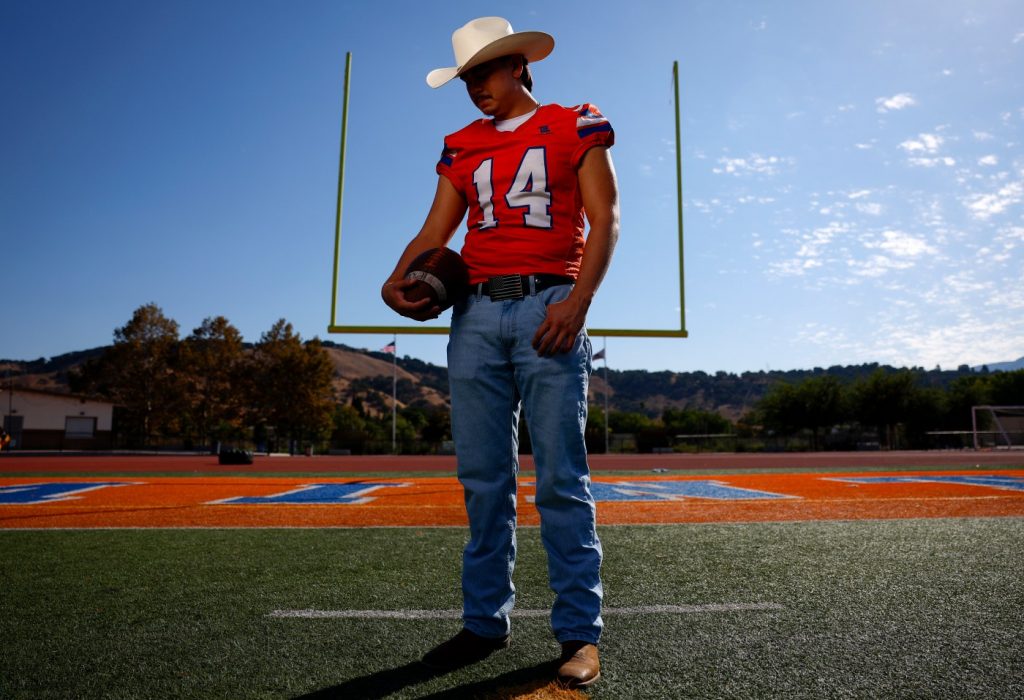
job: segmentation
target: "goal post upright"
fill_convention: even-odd
[[[680,330],[686,338],[686,334],[684,278],[684,229],[682,171],[681,113],[679,95],[679,61],[673,61],[673,80],[675,115],[675,141],[676,163],[677,203],[678,235],[678,258],[680,309]]]
[[[448,335],[450,330],[448,326],[416,325],[363,325],[341,324],[337,322],[343,197],[348,115],[349,111],[352,54],[348,51],[345,64],[338,178],[330,311],[330,321],[326,332],[332,334],[396,334],[419,335]],[[687,338],[689,334],[686,328],[684,249],[681,120],[681,108],[679,98],[679,62],[674,60],[672,70],[675,120],[678,272],[679,296],[679,327],[662,329],[616,328],[587,328],[587,332],[595,337]]]
[[[340,248],[340,242],[344,180],[344,173],[346,149],[351,68],[352,56],[351,52],[347,52],[345,65],[339,161],[338,172],[333,265],[332,289],[330,319],[330,326],[334,326],[336,322],[337,300]]]

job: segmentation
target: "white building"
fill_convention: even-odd
[[[113,404],[78,396],[25,388],[4,388],[0,396],[0,411],[3,415],[3,427],[13,437],[9,450],[51,450],[110,449],[112,445],[112,426]]]

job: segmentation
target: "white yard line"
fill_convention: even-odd
[[[303,609],[301,610],[277,610],[270,612],[267,616],[273,618],[327,619],[334,618],[363,619],[395,619],[408,620],[450,618],[461,618],[462,614],[461,610],[333,610]],[[602,610],[602,616],[662,614],[687,614],[779,610],[784,609],[780,603],[722,603],[698,605],[660,605],[607,608]],[[517,609],[512,612],[512,617],[548,617],[551,611],[539,609]]]

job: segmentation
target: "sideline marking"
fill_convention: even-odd
[[[268,613],[267,617],[276,618],[324,619],[328,618],[371,619],[392,619],[411,620],[445,618],[462,618],[462,610],[328,610],[306,609],[304,610],[276,610]],[[602,615],[688,614],[723,612],[778,610],[784,609],[780,603],[726,603],[695,605],[660,605],[607,608],[602,609]],[[513,609],[510,617],[546,617],[551,614],[551,610],[533,609]]]

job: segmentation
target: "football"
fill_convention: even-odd
[[[416,280],[417,284],[409,288],[405,293],[406,300],[412,302],[428,297],[443,310],[449,308],[464,295],[468,293],[469,281],[468,269],[460,255],[447,247],[440,247],[426,251],[413,260],[406,271],[406,279]]]

